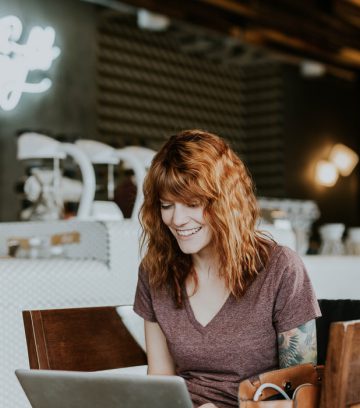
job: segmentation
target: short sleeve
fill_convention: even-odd
[[[144,319],[148,321],[155,322],[157,321],[153,308],[152,299],[148,277],[146,273],[140,265],[138,276],[138,280],[137,285],[134,302],[133,310],[140,316]]]
[[[276,263],[276,275],[278,278],[277,291],[275,296],[273,315],[273,323],[277,332],[280,333],[293,329],[311,320],[321,316],[320,310],[316,296],[306,269],[301,259],[298,254],[288,248],[283,247]]]

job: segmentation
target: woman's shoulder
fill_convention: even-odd
[[[147,280],[149,279],[149,275],[148,272],[144,266],[143,262],[141,262],[138,268],[138,277],[141,279],[147,279]]]
[[[289,247],[284,245],[279,244],[275,242],[270,246],[269,253],[269,260],[273,260],[280,257],[286,259],[290,260],[295,259],[300,259],[298,253]]]
[[[154,281],[153,277],[151,273],[141,261],[138,270],[138,279],[137,286],[143,288],[149,292],[152,297],[166,297],[171,296],[169,285],[168,283],[160,284]]]
[[[138,270],[138,285],[140,285],[147,289],[149,292],[151,288],[150,279],[150,275],[148,270],[144,267],[143,263],[140,263]]]
[[[270,270],[277,269],[275,270],[283,269],[287,269],[288,267],[303,266],[303,263],[300,256],[293,250],[286,246],[275,243],[270,247],[268,261],[265,269]]]

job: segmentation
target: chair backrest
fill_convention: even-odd
[[[144,352],[127,330],[115,308],[117,307],[90,307],[88,308],[56,309],[48,310],[33,310],[23,311],[23,316],[28,352],[30,368],[37,369],[50,369],[80,371],[92,371],[119,368],[146,364],[146,356]]]
[[[321,395],[321,408],[337,408],[360,407],[360,320],[345,322],[337,322],[332,324],[330,330],[330,336],[325,367],[324,378]]]

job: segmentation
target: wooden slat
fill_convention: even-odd
[[[30,368],[46,369],[50,369],[49,359],[47,345],[47,341],[44,329],[41,311],[23,311],[23,317],[25,330],[28,343],[28,354],[29,358]]]
[[[349,322],[339,322],[331,324],[325,369],[324,382],[321,397],[321,408],[332,408],[347,407],[360,404],[360,321],[351,321]]]
[[[31,312],[29,311],[24,311],[23,314],[23,319],[25,332],[28,351],[29,365],[31,368],[38,369],[40,368],[39,361],[36,348],[35,337],[32,323]]]

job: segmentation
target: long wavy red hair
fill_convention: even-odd
[[[144,183],[144,200],[140,213],[142,232],[141,246],[144,251],[142,266],[149,275],[150,284],[155,288],[167,285],[170,289],[176,305],[182,308],[183,300],[183,286],[187,277],[192,274],[197,283],[190,256],[181,252],[176,240],[162,220],[161,215],[160,198],[172,197],[177,201],[187,204],[196,202],[204,207],[204,216],[212,231],[214,249],[217,253],[220,267],[219,274],[224,280],[227,287],[238,300],[244,293],[268,259],[270,240],[256,229],[259,212],[254,192],[252,181],[244,164],[224,140],[216,135],[200,130],[186,130],[170,138],[156,155],[153,160]]]

